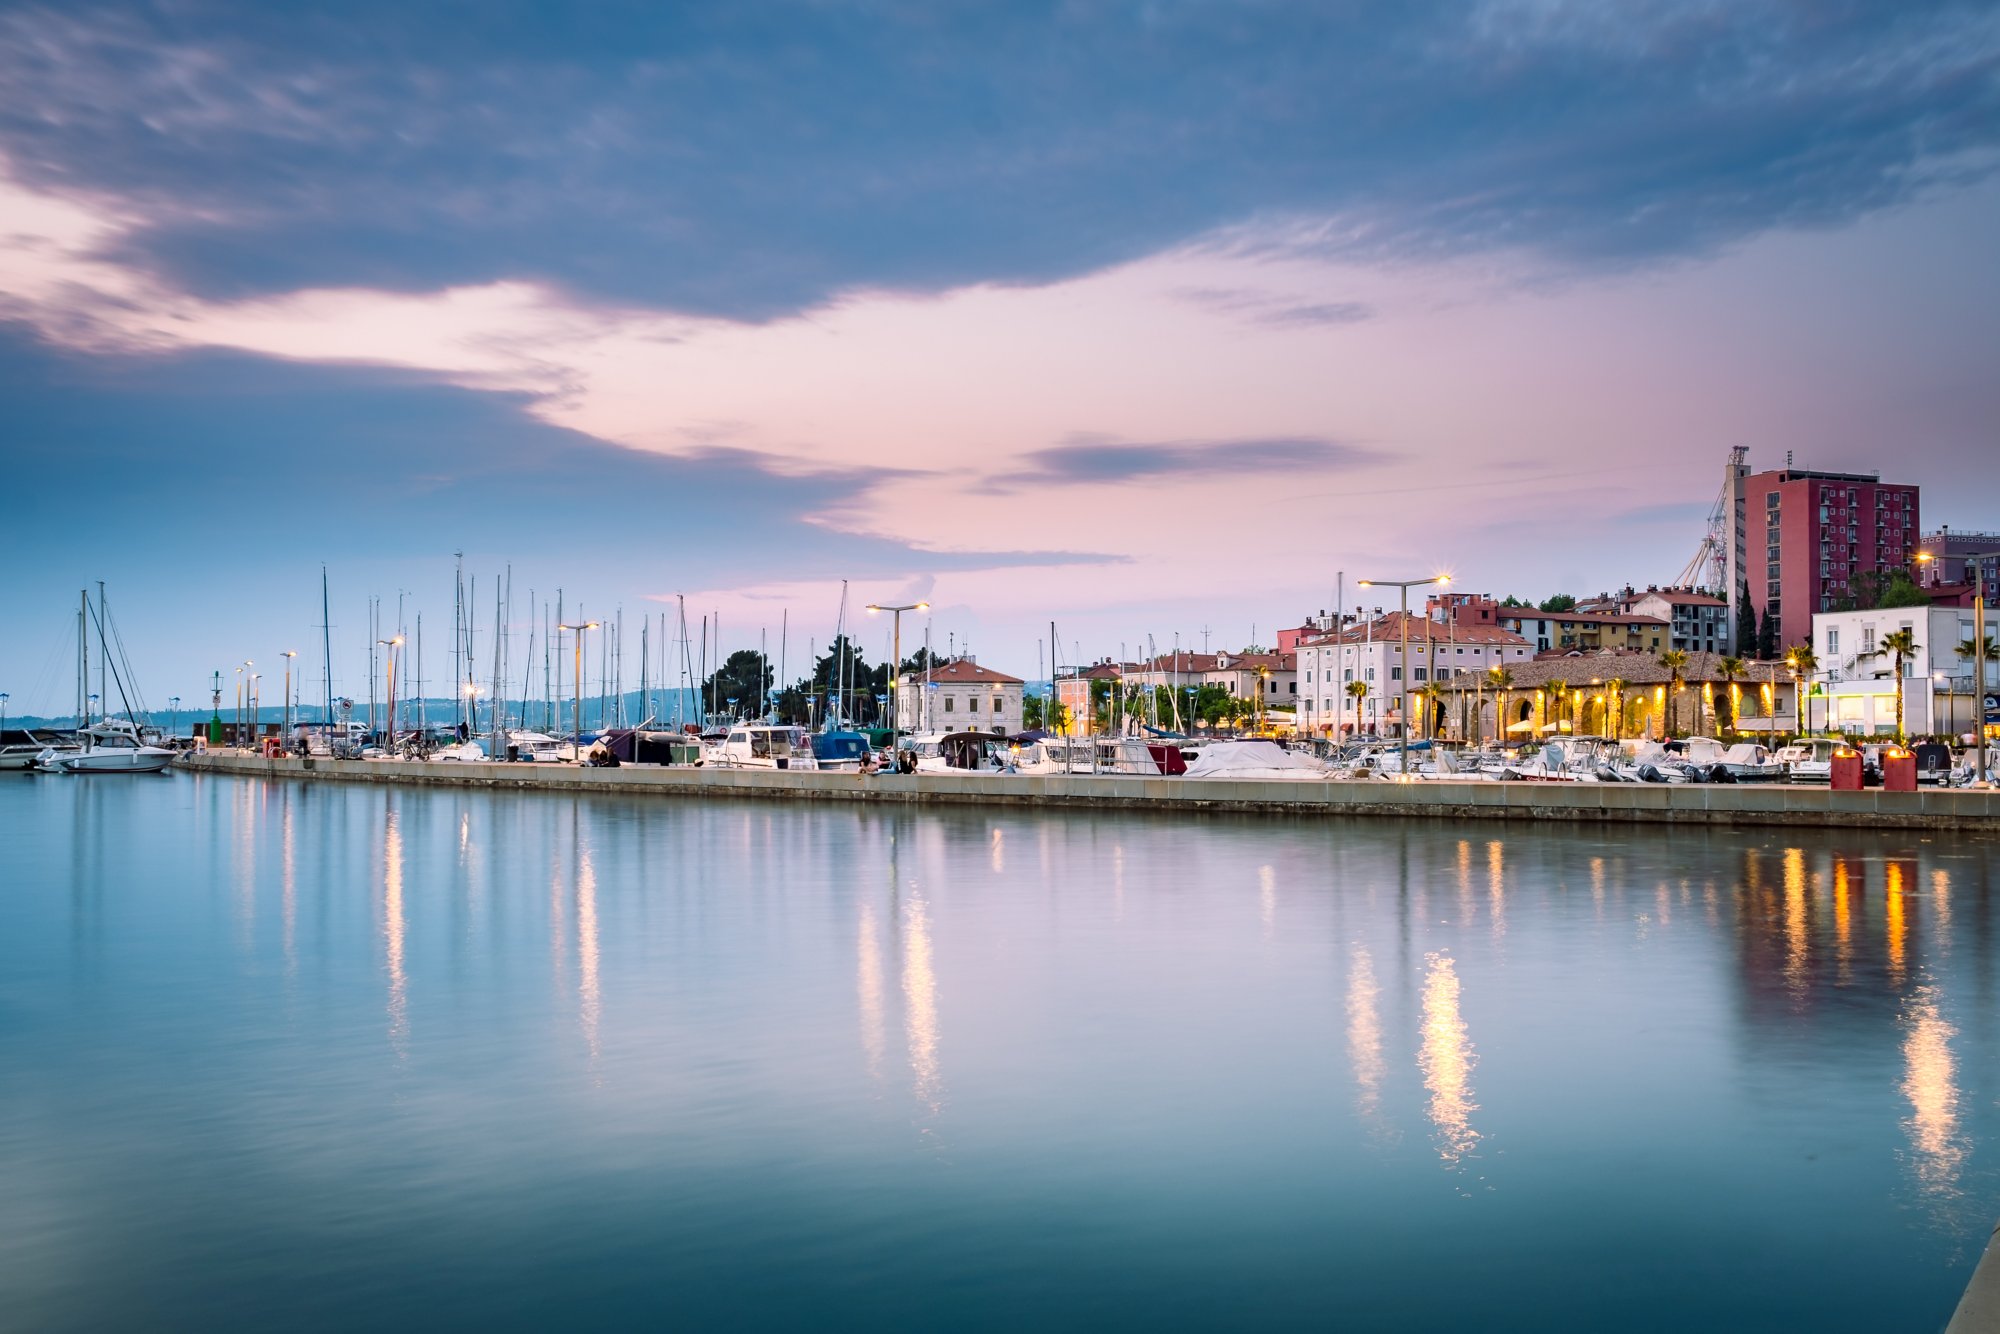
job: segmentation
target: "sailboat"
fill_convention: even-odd
[[[39,772],[80,774],[101,773],[146,773],[166,771],[174,756],[174,751],[152,743],[156,735],[142,730],[126,699],[126,684],[109,657],[102,594],[94,617],[87,590],[81,596],[78,625],[79,653],[77,749],[49,747],[36,756],[35,767]],[[97,628],[101,676],[108,673],[126,707],[126,718],[118,719],[107,716],[93,721],[90,706],[94,697],[89,692],[89,629],[93,619]]]

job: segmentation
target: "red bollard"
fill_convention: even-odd
[[[1885,751],[1881,760],[1884,791],[1915,792],[1917,787],[1915,752],[1897,745]]]
[[[1849,748],[1842,748],[1834,751],[1830,765],[1830,786],[1833,791],[1861,791],[1864,785],[1863,759],[1859,751]]]

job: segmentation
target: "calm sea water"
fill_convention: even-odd
[[[0,782],[0,1324],[19,1329],[614,1328],[1648,1330],[1936,1331],[1948,1317],[2000,1204],[2000,1018],[1996,844],[1929,837],[1302,822],[605,800],[270,783],[188,775]]]

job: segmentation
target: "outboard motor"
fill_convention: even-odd
[[[1738,781],[1735,775],[1723,765],[1719,763],[1708,768],[1706,781],[1719,784],[1732,784]]]
[[[1648,762],[1640,765],[1638,771],[1640,779],[1645,782],[1654,783],[1663,783],[1667,781],[1660,771],[1654,764]]]

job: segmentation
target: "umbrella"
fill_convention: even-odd
[[[1530,720],[1525,719],[1508,726],[1505,730],[1508,734],[1512,734],[1532,732],[1536,730],[1536,725]]]

